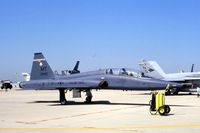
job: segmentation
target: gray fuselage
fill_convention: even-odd
[[[52,79],[45,79],[35,80],[25,81],[21,83],[22,88],[27,89],[51,90],[54,89],[74,89],[74,88],[82,90],[93,89],[108,89],[129,90],[158,90],[165,89],[168,84],[172,84],[171,82],[169,82],[158,80],[151,79],[147,78],[137,77],[127,75],[123,75],[117,74],[119,75],[111,74],[107,73],[106,70],[99,70],[97,71],[93,71],[89,72],[79,73],[71,75],[59,76],[55,77]],[[173,85],[177,86],[178,88],[179,84],[173,83]]]

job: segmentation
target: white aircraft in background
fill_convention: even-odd
[[[30,74],[28,73],[22,73],[23,78],[24,76],[24,81],[30,81]]]
[[[162,79],[160,80],[175,82],[182,83],[186,86],[190,86],[191,87],[187,87],[171,90],[166,93],[168,94],[172,94],[170,93],[177,94],[179,93],[177,92],[196,92],[196,88],[200,86],[200,72],[193,72],[194,64],[192,66],[191,72],[183,72],[183,71],[179,73],[174,73],[166,74],[163,70],[158,64],[156,61],[149,61],[143,60],[139,62],[139,66],[140,66],[142,72],[142,76],[148,77],[156,79]]]

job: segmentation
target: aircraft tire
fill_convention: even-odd
[[[165,95],[171,95],[171,91],[169,90],[168,89],[165,93]]]
[[[92,97],[86,97],[86,103],[91,103],[92,99]]]
[[[65,100],[60,102],[61,104],[62,105],[66,105],[67,103],[67,101]]]

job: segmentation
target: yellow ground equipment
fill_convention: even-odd
[[[152,98],[150,102],[150,113],[153,115],[155,115],[159,113],[161,115],[165,115],[169,114],[170,111],[170,107],[167,105],[165,105],[165,91],[156,91],[152,92]]]

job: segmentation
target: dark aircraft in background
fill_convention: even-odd
[[[78,70],[80,61],[77,61],[76,65],[75,65],[74,69],[69,71],[70,74],[76,74],[81,72]]]
[[[78,71],[80,61],[77,61],[73,69],[74,70],[66,70],[60,71],[63,73],[60,75],[64,76],[68,74],[73,74],[80,73],[79,69]],[[59,75],[59,74],[58,73],[58,75]]]
[[[163,81],[161,80],[156,80],[147,78],[130,76],[126,71],[126,69],[117,69],[119,70],[113,69],[102,69],[95,71],[85,72],[62,76],[55,76],[53,72],[42,53],[35,53],[34,56],[31,73],[30,77],[30,81],[24,81],[20,83],[20,87],[24,89],[50,90],[55,90],[55,89],[59,90],[60,94],[60,100],[61,104],[66,104],[67,102],[66,98],[65,97],[65,91],[68,90],[75,90],[76,93],[80,96],[81,91],[85,91],[86,93],[86,103],[90,103],[92,99],[92,95],[91,90],[94,89],[126,90],[158,90],[165,89],[168,84],[172,87],[181,87],[181,85],[177,83]],[[77,68],[77,67],[79,63],[78,62],[75,68]]]

